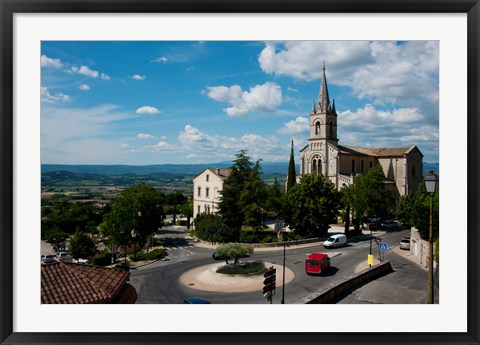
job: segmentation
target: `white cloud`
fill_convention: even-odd
[[[157,108],[149,106],[143,106],[139,108],[136,111],[137,114],[148,115],[152,115],[160,113],[160,109],[159,111]]]
[[[125,143],[123,143],[119,146],[122,148],[130,148],[130,145]]]
[[[41,58],[41,67],[45,67],[49,68],[49,67],[57,69],[60,69],[64,66],[60,59],[56,59],[50,58],[45,55],[42,55]]]
[[[297,92],[300,90],[290,87],[289,88],[288,86],[287,91],[292,92]]]
[[[76,66],[73,66],[67,71],[71,72],[76,73],[87,76],[92,78],[96,78],[100,77],[102,79],[106,80],[110,80],[110,78],[107,74],[98,72],[98,71],[90,69],[88,66],[81,65],[80,68]]]
[[[51,94],[47,87],[41,87],[41,100],[44,102],[50,103],[63,102],[67,102],[71,100],[70,96],[67,95],[60,92],[55,93]]]
[[[264,84],[255,86],[250,88],[250,91],[243,91],[240,86],[234,85],[229,87],[221,86],[208,87],[202,93],[219,102],[229,103],[231,106],[224,109],[225,112],[230,116],[237,116],[246,114],[253,111],[269,112],[273,112],[276,108],[282,104],[282,92],[280,86],[272,82],[267,82]]]
[[[288,155],[288,149],[284,150],[279,150],[280,142],[276,136],[270,135],[261,135],[253,133],[247,133],[237,137],[205,133],[190,125],[186,125],[184,131],[180,132],[178,139],[181,143],[181,150],[189,152],[195,151],[195,158],[222,159],[232,159],[237,152],[242,149],[246,149],[248,154],[253,160],[262,159],[270,161],[284,161]]]
[[[280,134],[294,134],[303,133],[308,134],[309,130],[309,119],[304,117],[299,116],[294,120],[287,122],[284,127],[282,127],[279,131]]]
[[[200,142],[204,142],[209,141],[209,140],[208,136],[204,134],[199,130],[195,128],[190,125],[186,125],[184,128],[184,131],[180,133],[179,138],[178,136],[179,141],[185,144],[190,144]]]
[[[156,137],[150,134],[145,133],[141,133],[136,136],[140,139],[153,139]]]
[[[176,150],[176,147],[164,141],[161,141],[155,145],[151,147],[152,151],[156,152],[161,151],[169,151]]]
[[[420,102],[438,102],[438,83],[439,49],[438,42],[432,41],[410,41],[406,42],[378,41],[290,41],[283,43],[274,43],[268,42],[259,56],[258,60],[263,71],[269,74],[280,76],[288,76],[303,80],[321,80],[323,61],[326,62],[327,79],[330,84],[348,87],[353,91],[354,96],[360,99],[369,98],[373,104],[399,104],[403,106],[412,106],[421,107]]]
[[[366,104],[364,108],[360,108],[353,112],[349,110],[339,113],[346,128],[358,126],[361,122],[363,128],[365,126],[375,128],[382,126],[392,126],[406,124],[409,126],[413,123],[424,121],[425,117],[421,114],[417,108],[402,108],[390,110],[382,110],[376,109],[372,104]]]
[[[153,62],[162,63],[166,63],[170,60],[168,58],[163,56],[164,57],[159,57],[152,60],[150,61]]]
[[[80,91],[81,90],[86,90],[84,91],[90,90],[90,86],[86,84],[83,84],[79,86]]]
[[[91,70],[89,67],[85,66],[81,66],[78,71],[79,75],[80,74],[94,78],[96,78],[99,76],[99,72],[94,70]]]
[[[129,77],[129,78],[137,80],[143,80],[147,77],[144,75],[134,74],[136,75],[130,76]]]
[[[41,111],[41,133],[42,161],[47,162],[65,162],[69,164],[78,164],[78,162],[104,163],[108,161],[114,162],[125,158],[120,149],[121,143],[113,139],[111,135],[116,129],[116,124],[123,120],[130,119],[132,115],[113,105],[102,105],[92,108],[74,108],[60,107],[50,103],[42,106]]]

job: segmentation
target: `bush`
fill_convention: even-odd
[[[166,253],[166,250],[162,248],[157,248],[147,253],[143,252],[138,252],[134,255],[136,256],[130,255],[129,258],[130,260],[135,261],[147,261],[156,260],[160,259],[164,257]]]
[[[247,263],[240,265],[228,265],[220,267],[216,272],[218,273],[225,274],[236,274],[245,275],[260,274],[266,271],[265,266],[263,262],[247,262]]]
[[[111,254],[109,253],[102,253],[104,254],[99,254],[94,256],[91,260],[92,265],[105,266],[111,265]]]

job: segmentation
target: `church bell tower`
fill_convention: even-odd
[[[321,173],[335,183],[338,169],[338,149],[337,126],[337,115],[334,100],[330,102],[324,63],[323,65],[322,78],[318,100],[314,100],[310,116],[310,135],[308,141],[308,145],[302,150],[301,161],[301,174]]]

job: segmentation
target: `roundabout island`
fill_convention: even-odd
[[[231,293],[261,291],[263,287],[264,276],[261,274],[243,275],[237,274],[227,274],[217,273],[217,270],[225,265],[224,262],[196,267],[182,274],[179,279],[180,283],[185,286],[193,289],[205,291]],[[277,287],[283,285],[283,266],[267,262],[264,262],[266,268],[272,267],[276,268],[276,281]],[[294,280],[294,273],[286,267],[285,270],[285,285]]]

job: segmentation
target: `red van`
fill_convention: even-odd
[[[328,269],[330,266],[330,259],[328,255],[326,254],[317,253],[313,253],[307,257],[305,263],[305,269],[307,274],[320,274],[324,271]]]

